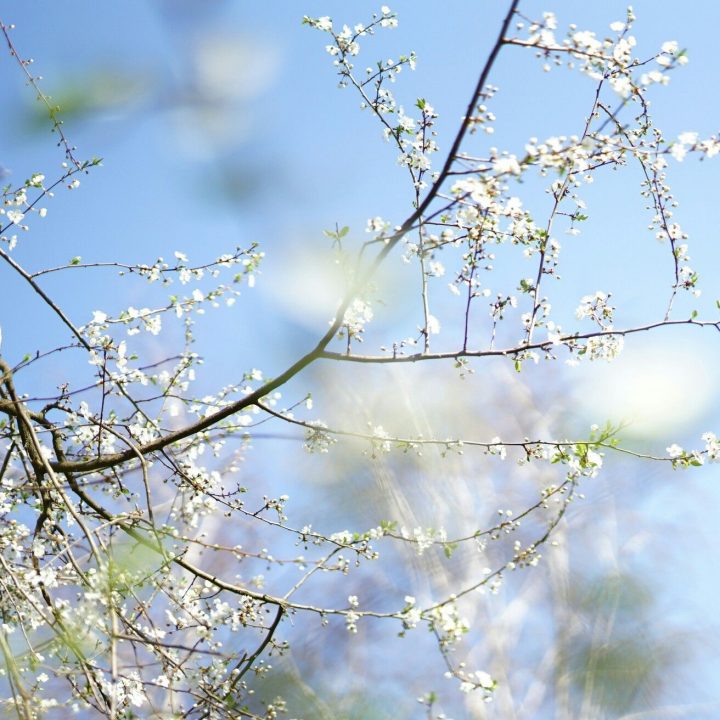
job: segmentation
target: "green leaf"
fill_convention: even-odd
[[[384,533],[393,532],[397,529],[397,525],[398,525],[397,521],[389,521],[383,520],[379,522],[381,528]]]
[[[534,283],[526,279],[521,279],[518,290],[525,293],[532,292],[534,288]]]

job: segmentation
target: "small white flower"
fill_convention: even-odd
[[[325,16],[318,18],[316,24],[316,28],[322,31],[326,31],[327,32],[332,30],[332,19],[328,16]]]
[[[376,216],[376,217],[368,219],[366,227],[366,232],[371,233],[379,233],[385,231],[389,227],[389,223],[387,223],[381,216]]]
[[[698,132],[684,132],[679,134],[678,138],[678,142],[684,145],[694,146],[698,140]]]
[[[442,277],[445,273],[445,266],[440,262],[435,260],[429,262],[427,268],[428,275],[435,277]]]
[[[9,210],[6,214],[9,221],[14,224],[19,224],[25,217],[24,213],[17,211],[13,210]]]
[[[680,143],[674,143],[670,150],[670,153],[677,161],[681,162],[687,154],[687,150],[685,146]]]
[[[476,671],[474,675],[475,675],[476,680],[483,688],[487,689],[491,689],[494,687],[495,683],[493,679],[487,672],[481,671]]]
[[[610,78],[610,83],[614,91],[623,98],[628,98],[632,91],[632,84],[629,78],[624,75],[615,75]]]
[[[346,627],[348,631],[353,634],[357,634],[357,622],[360,616],[356,613],[352,611],[348,611],[346,615]]]
[[[498,158],[493,164],[493,169],[496,174],[508,174],[521,175],[521,168],[515,155],[509,155],[511,156]]]
[[[709,462],[716,462],[720,461],[720,441],[714,433],[709,432],[702,435],[702,439],[706,442],[706,450]]]

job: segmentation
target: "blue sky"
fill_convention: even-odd
[[[8,9],[3,20],[18,25],[13,37],[21,54],[33,56],[44,90],[57,99],[89,96],[94,102],[67,115],[66,130],[82,157],[103,156],[103,166],[84,178],[80,190],[56,194],[45,220],[35,222],[16,253],[30,268],[61,264],[72,258],[149,262],[180,249],[199,262],[257,240],[268,255],[256,290],[246,291],[235,309],[207,315],[198,326],[198,346],[207,357],[207,373],[198,381],[201,393],[238,379],[237,373],[258,366],[271,377],[317,340],[334,308],[316,311],[301,302],[326,264],[328,243],[321,230],[350,225],[352,241],[363,241],[366,219],[379,214],[395,224],[411,211],[407,182],[379,128],[349,90],[339,91],[322,34],[300,26],[302,15],[330,15],[338,22],[364,22],[377,7],[366,1],[315,0],[250,3],[128,0],[117,4],[78,0],[70,4],[27,2]],[[663,330],[651,339],[628,342],[628,356],[614,368],[527,368],[540,407],[552,411],[556,399],[544,387],[574,394],[580,428],[609,412],[604,387],[622,388],[612,402],[627,403],[619,415],[652,401],[654,423],[639,427],[631,441],[658,450],[671,441],[699,443],[699,432],[720,429],[714,373],[718,355],[716,333]],[[637,172],[629,168],[588,191],[588,227],[580,238],[564,237],[564,281],[555,289],[558,312],[570,315],[582,294],[611,288],[627,325],[660,319],[669,288],[667,251],[647,231]],[[504,3],[421,3],[402,0],[390,6],[399,12],[400,26],[365,43],[364,63],[416,50],[418,71],[400,75],[396,93],[407,109],[422,95],[438,110],[440,156],[448,144],[504,10]],[[669,139],[688,129],[706,136],[718,131],[717,46],[720,6],[709,3],[681,12],[676,2],[636,1],[638,55],[652,55],[663,41],[674,39],[689,50],[690,63],[673,74],[670,86],[652,93],[654,117]],[[666,584],[662,601],[696,623],[713,612],[717,582],[706,572],[706,558],[718,552],[718,536],[714,529],[720,494],[708,488],[718,475],[704,469],[695,476],[666,473],[651,477],[662,488],[637,509],[649,526],[671,523],[686,554],[645,570],[656,581],[668,575],[687,579]],[[511,47],[502,57],[490,82],[500,87],[493,109],[498,118],[492,143],[519,155],[527,138],[578,132],[593,84],[562,69],[545,75],[529,53]],[[718,164],[689,158],[670,167],[669,181],[680,204],[676,217],[689,233],[692,264],[701,274],[702,297],[678,303],[679,318],[696,308],[709,318],[720,293],[720,246],[715,216]],[[3,57],[2,164],[19,180],[38,170],[52,178],[61,158],[16,67]],[[160,297],[156,288],[102,271],[51,279],[46,286],[80,325],[96,310],[150,305]],[[4,269],[5,302],[0,312],[4,353],[11,359],[65,342],[66,332]],[[520,5],[528,16],[556,10],[561,29],[570,22],[600,33],[626,13],[622,2],[540,4],[532,0]],[[67,378],[84,373],[73,356],[63,354],[32,377],[48,391]],[[412,325],[412,311],[387,275],[391,304]],[[379,312],[379,326],[392,334],[396,318]],[[657,377],[633,400],[640,377]],[[166,348],[149,340],[145,350],[153,358]],[[717,675],[717,662],[705,657],[705,671]],[[402,272],[396,259],[389,272]]]

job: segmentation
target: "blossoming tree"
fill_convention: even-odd
[[[638,56],[631,11],[601,34],[572,27],[562,33],[552,12],[526,18],[520,0],[512,0],[469,96],[464,117],[451,137],[438,136],[436,109],[427,98],[417,98],[411,111],[396,100],[393,83],[417,62],[413,52],[357,67],[363,41],[398,24],[397,14],[385,6],[361,24],[337,25],[330,17],[304,18],[303,23],[322,34],[342,87],[355,94],[369,119],[378,124],[407,174],[411,210],[404,218],[382,219],[369,209],[365,240],[343,227],[324,231],[345,285],[313,347],[270,378],[250,367],[211,395],[198,396],[193,387],[203,363],[193,344],[195,322],[209,308],[234,304],[243,285],[251,293],[264,253],[255,243],[197,263],[178,250],[170,261],[99,263],[75,257],[64,266],[30,269],[17,257],[25,236],[44,217],[54,193],[77,186],[101,161],[82,159],[13,37],[13,25],[0,25],[11,58],[47,111],[65,160],[59,176],[34,168],[4,188],[0,250],[4,275],[18,277],[35,302],[46,304],[67,335],[67,344],[22,357],[0,356],[0,588],[3,713],[25,719],[46,717],[271,718],[294,710],[281,693],[271,702],[254,698],[256,682],[274,673],[270,657],[290,657],[296,633],[331,633],[338,624],[352,637],[372,625],[370,644],[401,635],[392,657],[434,649],[439,662],[420,699],[427,717],[441,717],[444,696],[457,692],[485,703],[502,691],[502,680],[474,661],[479,607],[519,572],[543,579],[545,547],[553,543],[583,483],[598,476],[608,453],[685,468],[718,460],[720,441],[709,431],[688,451],[669,439],[666,455],[642,456],[622,445],[619,427],[607,424],[560,437],[525,404],[526,425],[475,423],[476,403],[455,387],[492,361],[500,396],[513,394],[527,365],[542,363],[549,375],[569,364],[614,360],[628,336],[679,326],[720,329],[720,321],[677,310],[681,297],[699,295],[698,275],[689,264],[687,236],[672,214],[676,204],[666,180],[668,164],[691,155],[710,158],[720,151],[720,140],[687,132],[668,140],[653,123],[647,97],[688,59],[676,41]],[[583,191],[594,179],[631,166],[639,169],[651,230],[666,252],[667,295],[658,299],[659,315],[640,325],[619,325],[611,291],[588,286],[569,319],[559,323],[549,301],[562,264],[561,232],[573,239],[587,218]],[[340,509],[330,507],[322,526],[294,520],[287,492],[250,476],[244,463],[267,423],[304,439],[312,473],[325,466],[354,478],[367,466],[396,479],[423,473],[437,483],[430,522],[408,523],[417,516],[396,494],[361,528],[332,524]],[[535,54],[545,70],[565,66],[589,78],[586,110],[574,135],[529,139],[522,149],[487,147],[494,128],[492,71],[500,54],[513,48]],[[156,308],[88,308],[80,322],[52,297],[45,280],[108,267],[172,291]],[[353,412],[372,391],[373,368],[409,378],[429,366],[445,400],[446,428],[419,427],[417,407],[382,425],[382,413]],[[416,302],[414,319],[394,318],[393,336],[373,335],[372,322],[382,301],[379,274],[395,261],[412,271]],[[26,379],[64,351],[87,358],[90,375],[43,397]],[[143,360],[143,337],[171,333],[175,322],[183,335],[162,359]],[[347,409],[322,390],[366,370]],[[468,494],[451,501],[448,486],[463,484]],[[1,318],[6,336],[15,321],[6,305]],[[468,474],[507,478],[500,488]],[[412,680],[415,663],[398,663]]]

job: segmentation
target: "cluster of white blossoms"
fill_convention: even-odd
[[[598,37],[594,31],[580,30],[572,24],[563,38],[557,39],[558,22],[555,13],[544,12],[542,20],[530,22],[527,27],[528,37],[524,40],[516,39],[511,42],[539,48],[538,57],[544,60],[544,68],[547,72],[554,66],[563,65],[562,57],[566,55],[568,68],[577,68],[595,81],[606,78],[614,91],[624,99],[631,98],[637,85],[644,87],[653,84],[666,85],[669,81],[668,71],[677,65],[687,64],[687,56],[679,47],[677,41],[668,41],[662,44],[659,52],[653,57],[654,67],[648,68],[648,61],[637,59],[633,54],[637,44],[636,38],[629,33],[636,18],[629,7],[625,21],[610,22],[609,28],[613,36]],[[516,27],[521,31],[526,25],[521,21]],[[640,70],[637,80],[632,77],[635,70]]]
[[[409,169],[415,189],[419,191],[428,186],[423,175],[432,169],[432,156],[439,149],[435,139],[434,123],[437,117],[433,107],[422,97],[415,102],[419,112],[418,118],[407,115],[403,106],[399,105],[387,84],[394,82],[404,66],[414,71],[416,64],[415,52],[400,56],[397,60],[391,58],[378,62],[376,66],[367,68],[363,77],[355,77],[354,66],[350,58],[359,55],[359,38],[372,34],[377,27],[390,28],[397,26],[397,16],[387,6],[383,6],[367,25],[359,24],[352,29],[345,24],[340,32],[336,32],[329,17],[314,19],[306,17],[303,21],[312,27],[331,34],[334,42],[326,47],[327,52],[331,55],[341,77],[340,87],[352,85],[360,92],[362,99],[361,107],[371,109],[383,123],[385,139],[392,139],[400,151],[398,162]]]
[[[311,18],[305,15],[302,23],[331,35],[334,42],[326,46],[326,50],[331,56],[339,58],[334,63],[339,66],[346,64],[346,57],[359,55],[360,48],[359,39],[373,34],[376,27],[387,28],[397,27],[397,15],[391,11],[388,6],[382,6],[379,14],[373,15],[371,22],[366,25],[361,23],[356,24],[351,28],[345,23],[339,31],[334,28],[332,18],[326,15],[319,18]],[[347,68],[352,69],[352,65],[347,64]]]
[[[447,531],[443,528],[428,528],[416,527],[411,531],[404,527],[400,528],[400,536],[414,544],[417,554],[420,556],[424,554],[426,550],[436,544],[442,544],[447,542]]]
[[[367,300],[359,298],[355,298],[345,312],[343,320],[343,326],[346,330],[349,336],[359,341],[363,338],[361,337],[366,325],[373,319],[374,313],[371,305]]]
[[[17,247],[18,235],[14,233],[9,236],[5,234],[8,230],[18,230],[26,231],[30,230],[27,220],[29,215],[34,214],[41,219],[47,216],[47,208],[36,206],[45,196],[52,197],[52,192],[44,187],[45,177],[43,173],[35,172],[27,179],[21,187],[13,189],[9,186],[2,190],[2,205],[0,209],[0,242],[11,251]],[[33,197],[28,197],[28,192],[32,193]]]
[[[304,446],[307,451],[313,453],[327,453],[332,445],[336,443],[338,439],[326,432],[327,426],[323,421],[308,421],[309,426],[306,431]]]
[[[232,254],[225,254],[211,262],[200,266],[189,267],[187,255],[178,251],[174,252],[178,263],[172,267],[160,257],[154,264],[124,265],[111,262],[111,266],[120,268],[120,275],[137,275],[152,283],[159,280],[164,286],[172,284],[175,276],[183,286],[192,279],[199,281],[206,275],[213,280],[223,272],[232,272],[232,284],[216,284],[206,291],[196,287],[189,295],[182,297],[170,295],[168,304],[155,308],[136,308],[132,306],[120,311],[116,318],[101,310],[95,310],[91,321],[78,329],[92,344],[107,348],[113,343],[108,331],[112,325],[124,325],[128,336],[137,335],[143,331],[156,336],[162,332],[163,316],[171,312],[178,318],[193,312],[202,316],[207,307],[220,308],[220,299],[224,298],[226,306],[232,306],[240,294],[237,286],[244,280],[249,287],[254,287],[256,274],[264,253],[257,250],[257,245],[253,244],[247,251],[238,249]],[[108,264],[97,264],[81,265],[81,258],[75,257],[68,267],[102,267]]]
[[[672,444],[665,449],[674,468],[688,468],[693,466],[697,467],[703,465],[706,461],[710,463],[720,462],[720,440],[714,432],[706,432],[701,436],[706,446],[702,449],[697,449],[688,451],[676,443]]]
[[[455,677],[460,680],[459,690],[465,694],[475,690],[481,690],[486,701],[492,700],[492,693],[497,686],[497,682],[486,671],[479,671],[469,672],[465,671],[465,663],[460,663],[458,669],[455,674]]]
[[[613,326],[613,315],[615,308],[608,303],[610,295],[598,290],[594,295],[587,295],[582,298],[575,314],[578,320],[589,319],[595,322],[602,330],[611,330]]]
[[[445,649],[461,640],[465,634],[467,634],[470,628],[468,621],[462,617],[456,603],[453,600],[433,608],[424,613],[424,617],[428,621],[430,626],[438,635],[438,639],[441,646]]]
[[[438,116],[433,107],[423,99],[417,100],[417,106],[420,111],[420,116],[417,122],[404,115],[404,111],[400,108],[398,125],[394,130],[386,129],[386,136],[393,135],[401,151],[397,161],[401,164],[416,172],[414,186],[418,189],[426,188],[426,184],[422,179],[423,173],[432,169],[432,155],[438,151],[439,147],[434,139],[435,133],[432,129]]]
[[[720,462],[720,441],[715,434],[711,432],[707,432],[701,437],[706,444],[705,450],[707,454],[708,462]]]

